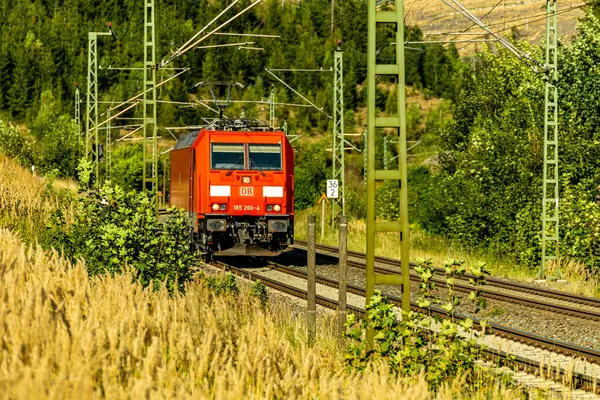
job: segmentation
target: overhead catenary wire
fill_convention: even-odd
[[[175,51],[171,57],[175,57],[179,56],[182,49],[186,49],[186,46],[190,45],[190,44],[214,23],[223,15],[239,2],[241,0],[235,0],[228,6],[212,20],[204,27],[191,38],[183,45],[181,46],[179,50]],[[165,67],[162,64],[161,67]]]
[[[508,24],[515,22],[524,20],[528,20],[527,22],[517,25],[510,26],[506,28],[496,31],[496,33],[501,33],[507,31],[532,23],[540,21],[546,20],[548,14],[546,12],[530,17],[523,17],[519,18],[506,22],[500,22],[487,25],[489,27],[497,25]],[[591,3],[585,3],[580,5],[571,7],[559,11],[555,14],[558,15],[573,11],[591,5]],[[470,45],[471,44],[467,44],[457,49],[460,50]],[[480,33],[479,36],[483,36],[488,35],[485,33]],[[529,20],[529,18],[535,18],[537,19]],[[541,17],[537,18],[536,17]]]
[[[539,67],[545,69],[545,67],[535,60],[528,54],[514,46],[489,28],[456,0],[450,0],[454,5],[450,4],[445,0],[441,0],[446,4],[452,8],[456,10],[462,15],[471,20],[494,37],[506,48],[518,58],[525,61],[529,63],[532,68],[537,72]]]
[[[136,105],[140,103],[135,100],[137,100],[152,89],[149,89],[125,101],[120,103],[112,108],[112,110],[114,110],[128,104],[134,103],[134,105]],[[190,68],[185,68],[185,69],[170,77],[162,81],[156,85],[156,89],[157,88],[165,84],[179,76],[190,70]],[[106,113],[99,115],[102,116],[106,115]]]
[[[332,119],[332,117],[323,110],[323,107],[320,108],[313,103],[300,93],[296,90],[267,68],[265,68],[265,71],[271,75],[290,90],[301,98],[320,112],[327,116],[328,118]]]
[[[257,5],[263,1],[261,0],[256,0],[247,7],[219,26],[199,39],[195,42],[190,44],[189,43],[199,36],[211,25],[230,8],[233,6],[231,5],[225,10],[216,17],[202,30],[196,34],[194,38],[189,40],[186,44],[176,51],[166,60],[160,63],[160,68],[164,67],[175,59],[185,54],[194,48],[200,43],[210,37],[253,8]],[[235,0],[234,3],[235,4],[240,0]]]
[[[279,35],[259,34],[255,34],[237,33],[228,32],[226,33],[221,32],[217,32],[213,35],[224,36],[235,36],[246,37],[267,38],[281,38],[281,36]]]

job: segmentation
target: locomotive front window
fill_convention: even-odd
[[[211,168],[214,170],[244,170],[244,144],[211,144]]]
[[[251,144],[248,146],[249,158],[249,168],[252,170],[281,170],[282,168],[281,145],[255,145]]]

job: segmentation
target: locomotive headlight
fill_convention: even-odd
[[[227,206],[225,205],[227,204],[221,204],[220,207],[220,211],[226,211]]]
[[[273,208],[274,211],[276,212],[280,212],[281,210],[281,206],[279,205],[275,205]]]
[[[266,211],[268,212],[272,212],[273,210],[273,206],[271,205],[267,205],[266,207]]]
[[[221,232],[226,231],[227,223],[226,225],[226,220],[222,219],[208,219],[206,223],[206,227],[208,231],[215,232]]]
[[[245,177],[242,177],[242,183],[245,184],[250,184],[251,182],[251,177],[247,176],[243,176]]]
[[[214,211],[219,211],[220,207],[219,204],[213,204],[212,209]]]
[[[285,233],[288,229],[288,221],[286,220],[270,220],[272,221],[268,221],[268,227],[269,232]]]

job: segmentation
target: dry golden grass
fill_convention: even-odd
[[[243,291],[238,298],[214,297],[200,282],[188,285],[186,293],[170,296],[166,290],[156,292],[145,290],[128,274],[89,279],[83,264],[72,265],[56,254],[25,247],[16,236],[6,229],[0,229],[0,398],[23,399],[40,398],[207,398],[218,399],[261,398],[296,398],[351,399],[372,398],[374,394],[383,399],[432,399],[422,378],[397,379],[382,365],[374,366],[363,374],[344,372],[343,355],[331,333],[331,321],[322,318],[317,345],[307,346],[302,313],[295,315],[286,304],[275,302],[266,313]],[[464,396],[458,379],[455,384],[443,390],[438,398],[459,398]],[[499,385],[488,390],[496,394],[491,398],[511,398],[515,393],[503,391]],[[484,391],[473,396],[484,397]]]
[[[411,244],[410,257],[412,262],[421,259],[431,259],[436,266],[442,266],[446,260],[452,259],[463,260],[469,265],[475,265],[482,262],[486,263],[492,275],[527,282],[533,282],[536,278],[535,271],[476,252],[470,252],[463,249],[450,246],[443,239],[434,237],[423,232],[413,225],[411,233]],[[563,276],[567,283],[548,283],[557,289],[583,295],[600,297],[600,277],[591,275],[582,264],[568,259],[562,268]],[[339,244],[338,230],[331,231],[330,207],[327,206],[325,219],[326,223],[325,236],[321,238],[320,213],[320,206],[296,214],[295,223],[295,236],[299,239],[307,239],[307,218],[310,213],[317,215],[317,242],[334,246]],[[398,234],[388,233],[379,233],[376,237],[376,255],[394,258],[400,258],[400,243]],[[348,225],[348,248],[355,251],[366,252],[366,221],[350,219]]]
[[[73,215],[71,205],[64,201],[64,195],[60,197],[58,190],[48,190],[48,184],[38,176],[33,176],[31,172],[21,167],[16,162],[0,155],[0,226],[8,227],[19,232],[22,237],[31,240],[38,238],[44,229],[48,220],[54,211],[59,210],[69,218]],[[55,181],[53,187],[59,189],[68,189],[67,191],[72,192],[74,183],[70,181]]]

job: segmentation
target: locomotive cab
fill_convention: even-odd
[[[293,150],[283,132],[242,132],[202,130],[182,137],[171,154],[171,206],[187,209],[193,229],[193,242],[205,253],[220,255],[245,255],[268,256],[277,255],[293,242],[293,209],[294,205]]]

